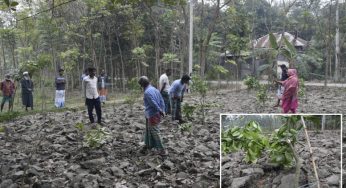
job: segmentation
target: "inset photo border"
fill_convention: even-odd
[[[342,127],[343,119],[342,114],[220,114],[220,183],[221,187],[241,188],[262,188],[273,187],[277,188],[306,187],[313,188],[324,187],[337,188],[342,187]]]

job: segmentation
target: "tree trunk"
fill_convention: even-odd
[[[4,64],[3,68],[5,69],[6,67],[6,63],[5,50],[4,41],[2,37],[1,42],[2,46],[0,47],[2,47],[3,57],[3,64]]]
[[[334,77],[335,81],[339,81],[339,72],[340,74],[339,65],[340,49],[340,42],[339,25],[339,0],[336,0],[336,27],[335,44],[335,70],[334,74],[335,73]]]
[[[200,44],[200,56],[199,54],[200,60],[200,68],[201,66],[200,74],[203,79],[204,77],[206,65],[206,55],[208,48],[209,42],[210,40],[216,24],[216,22],[219,16],[220,10],[220,0],[217,0],[216,5],[215,11],[212,18],[210,22],[209,22],[207,35],[205,39],[201,41],[202,47]]]
[[[108,41],[110,56],[109,61],[110,59],[111,73],[111,89],[114,94],[114,76],[115,78],[114,73],[114,67],[112,59],[113,58],[112,49],[111,34],[110,29],[110,25],[108,28]]]
[[[125,92],[125,70],[123,58],[122,51],[119,40],[119,34],[117,30],[116,32],[116,36],[118,48],[120,56],[121,62],[121,75],[122,73],[121,77],[123,78],[121,78],[122,86],[122,91]]]
[[[157,79],[159,76],[159,72],[160,56],[160,44],[159,29],[157,25],[155,31],[155,77],[157,81],[159,79]],[[157,84],[159,82],[155,83]]]

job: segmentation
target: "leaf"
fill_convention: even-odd
[[[237,65],[236,61],[232,60],[228,60],[226,61],[229,65],[230,64],[237,66]]]
[[[296,53],[296,49],[295,48],[288,40],[285,36],[283,36],[284,42],[286,46],[289,50],[291,54],[292,57],[294,57]]]
[[[278,45],[276,39],[276,38],[273,33],[269,33],[269,38],[271,47],[274,49],[278,49]]]
[[[11,1],[11,6],[14,7],[18,5],[19,3],[14,1],[12,3]]]

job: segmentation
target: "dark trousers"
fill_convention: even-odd
[[[176,99],[170,98],[171,100],[172,116],[172,120],[175,121],[173,120],[177,120],[181,121],[182,120],[181,109],[181,101],[180,99]]]
[[[89,118],[91,123],[94,123],[93,110],[95,106],[95,108],[97,116],[97,122],[100,123],[101,123],[101,118],[102,114],[101,109],[101,105],[100,98],[92,99],[88,99],[87,97],[86,102],[86,103],[88,111]]]
[[[171,112],[170,101],[168,92],[164,91],[162,91],[161,94],[165,104],[165,112],[166,114],[170,114]]]

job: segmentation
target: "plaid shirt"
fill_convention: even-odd
[[[1,91],[2,91],[4,96],[11,96],[13,95],[15,90],[15,86],[13,82],[11,81],[7,82],[9,81],[3,80],[5,81],[1,82],[0,87]]]

